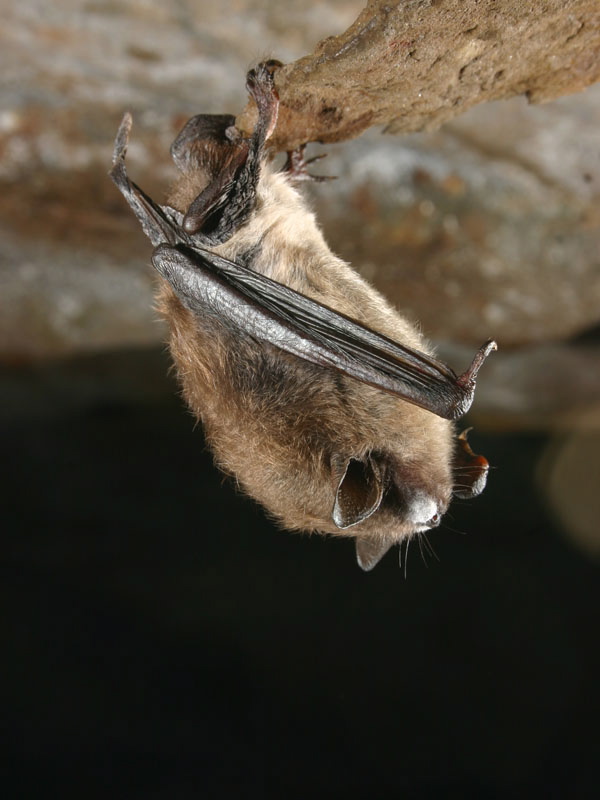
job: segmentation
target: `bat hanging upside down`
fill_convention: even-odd
[[[151,261],[161,276],[157,304],[170,325],[170,346],[186,401],[201,422],[218,463],[285,528],[355,537],[358,565],[369,571],[391,546],[438,525],[453,496],[472,498],[484,489],[489,463],[471,451],[464,433],[456,437],[452,421],[466,413],[472,401],[478,369],[495,345],[492,340],[481,346],[468,370],[459,376],[435,358],[421,334],[352,269],[330,251],[313,216],[294,184],[309,177],[302,149],[289,154],[285,167],[276,173],[269,163],[265,147],[277,121],[278,97],[272,76],[277,62],[265,62],[247,74],[247,88],[259,111],[253,134],[244,138],[229,115],[197,115],[186,124],[170,149],[181,175],[166,205],[155,204],[127,175],[124,159],[132,120],[127,113],[117,135],[111,174],[155,248]]]

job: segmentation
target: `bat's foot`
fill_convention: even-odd
[[[309,165],[326,157],[327,154],[321,154],[305,160],[305,155],[306,143],[291,151],[287,151],[287,159],[281,171],[285,173],[292,181],[297,182],[307,181],[322,182],[335,179],[335,176],[326,176],[314,175],[308,172]]]
[[[247,73],[246,88],[258,107],[258,120],[250,137],[242,138],[236,128],[232,117],[224,116],[212,117],[200,116],[189,122],[174,144],[173,156],[184,169],[211,160],[212,179],[190,205],[184,217],[182,227],[188,235],[201,235],[212,244],[219,244],[228,240],[247,220],[255,207],[257,186],[259,182],[265,143],[274,131],[277,121],[279,102],[273,76],[280,62],[266,61]],[[220,144],[215,146],[215,138],[220,139]]]
[[[249,71],[246,78],[246,87],[248,92],[257,105],[258,113],[258,122],[252,136],[261,139],[261,145],[270,138],[276,126],[279,106],[279,98],[274,81],[274,74],[277,69],[282,66],[281,62],[270,60],[261,63],[255,68]]]

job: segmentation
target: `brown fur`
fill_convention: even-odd
[[[170,324],[170,345],[187,404],[202,423],[219,465],[286,528],[372,538],[392,543],[427,527],[407,520],[403,508],[410,507],[411,497],[424,495],[433,499],[440,515],[447,509],[452,490],[453,427],[450,422],[353,379],[286,354],[269,344],[258,344],[242,333],[236,334],[213,318],[200,319],[184,308],[167,282],[161,282],[157,306]],[[213,249],[233,261],[260,242],[260,251],[252,268],[377,330],[407,346],[431,354],[431,350],[418,331],[388,305],[385,299],[329,250],[311,212],[285,175],[273,172],[265,164],[259,181],[256,207],[251,218],[225,243]],[[331,460],[367,457],[371,452],[381,458],[396,493],[391,492],[374,515],[344,531],[331,521],[336,489]],[[169,204],[183,213],[203,187],[204,173],[185,174],[172,192]]]

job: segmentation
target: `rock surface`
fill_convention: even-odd
[[[39,0],[27,0],[4,9],[0,64],[0,358],[11,361],[157,343],[164,335],[152,309],[153,276],[149,266],[150,246],[107,177],[114,134],[124,109],[134,112],[134,127],[129,157],[131,174],[158,200],[163,197],[175,172],[168,155],[168,146],[185,120],[198,111],[235,113],[245,105],[244,75],[248,65],[267,54],[295,63],[325,38],[350,29],[363,4],[332,1],[328,4],[232,2],[219,5],[183,0],[175,8],[156,3],[64,2],[50,9]],[[600,323],[600,158],[596,141],[600,120],[600,86],[545,105],[529,105],[524,98],[482,104],[447,123],[440,131],[397,137],[383,136],[376,128],[358,140],[326,147],[330,157],[319,169],[339,180],[309,188],[310,196],[332,248],[353,263],[436,341],[472,347],[492,335],[505,350],[494,357],[500,365],[507,347],[517,347],[536,364],[538,347],[579,334]],[[573,393],[572,404],[600,402],[600,396],[580,381],[568,381],[569,369],[560,358],[545,388],[561,383]],[[486,51],[462,75],[471,87],[493,53]],[[568,72],[573,90],[594,71]],[[517,27],[509,30],[527,48],[531,30]],[[594,31],[585,25],[571,40],[568,50]],[[445,7],[409,3],[406,13]],[[535,413],[539,400],[528,387],[529,411]],[[487,389],[484,371],[479,397],[494,397]],[[331,39],[315,51],[330,54]],[[570,3],[568,13],[584,8],[585,3]]]

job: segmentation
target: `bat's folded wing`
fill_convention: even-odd
[[[153,262],[158,271],[173,287],[183,304],[195,314],[212,313],[250,335],[315,364],[334,369],[448,419],[457,419],[466,413],[472,402],[477,371],[495,344],[492,340],[481,347],[467,371],[459,377],[446,365],[427,355],[406,347],[340,313],[240,264],[235,263],[201,247],[179,244],[175,246],[162,243],[154,251]]]
[[[191,235],[183,227],[183,215],[171,208],[158,205],[126,175],[125,157],[131,126],[131,116],[126,114],[118,131],[115,143],[111,176],[139,220],[145,233],[156,247],[153,258],[154,265],[161,275],[170,282],[182,302],[196,314],[214,313],[240,330],[315,364],[334,369],[448,419],[458,419],[466,413],[472,402],[477,372],[487,356],[497,345],[490,340],[480,348],[467,371],[458,376],[446,365],[427,355],[406,347],[344,315],[297,292],[243,265],[228,260],[203,247],[208,242],[201,232]]]

